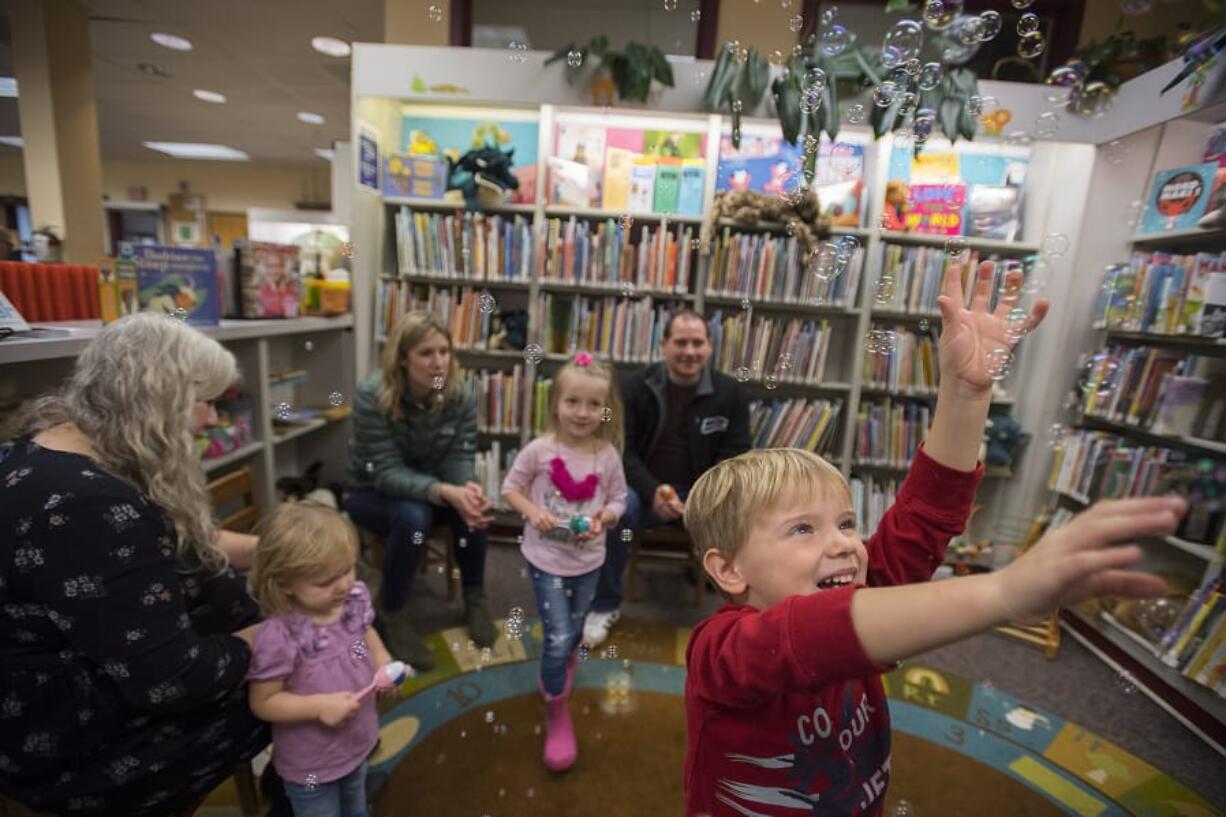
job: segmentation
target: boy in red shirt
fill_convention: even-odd
[[[941,388],[931,428],[892,507],[866,547],[855,532],[855,515],[846,482],[838,470],[813,453],[791,449],[751,451],[713,467],[695,483],[686,505],[685,525],[709,575],[732,601],[694,629],[687,651],[686,699],[688,742],[685,776],[686,816],[880,815],[890,772],[890,733],[887,703],[879,676],[902,659],[1013,620],[1030,617],[1098,595],[1155,596],[1165,591],[1160,578],[1123,570],[1141,557],[1139,547],[1105,548],[1124,538],[1173,532],[1185,508],[1181,499],[1168,497],[1100,503],[1046,537],[1015,562],[995,573],[928,583],[950,538],[962,532],[982,471],[976,456],[991,397],[990,352],[1013,347],[1004,330],[1005,317],[1016,305],[1022,273],[1009,276],[995,312],[987,312],[993,268],[988,261],[979,268],[969,309],[963,307],[960,269],[952,264],[939,300],[944,326],[940,341]],[[1043,319],[1048,304],[1040,300],[1028,319],[1031,329]]]

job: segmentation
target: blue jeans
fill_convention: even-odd
[[[372,489],[357,489],[347,494],[343,507],[357,525],[385,538],[381,604],[387,610],[398,610],[405,604],[410,586],[423,554],[425,538],[429,536],[436,513],[451,526],[453,533],[453,553],[461,574],[461,583],[464,588],[482,588],[487,541],[487,530],[470,530],[458,512],[450,505],[434,506],[427,502],[392,497]],[[465,547],[459,547],[461,539],[465,540]],[[415,533],[420,536],[415,544]]]
[[[595,598],[591,609],[596,612],[609,612],[619,608],[623,599],[623,578],[631,544],[622,539],[622,530],[628,529],[636,536],[643,530],[665,524],[656,516],[652,502],[644,503],[635,490],[627,487],[626,509],[615,530],[610,531],[606,539],[606,559],[601,569]],[[678,494],[683,500],[688,495],[689,487],[677,487]],[[667,524],[681,526],[681,519]]]
[[[528,565],[542,623],[543,639],[540,676],[542,687],[551,695],[561,694],[565,686],[566,666],[570,657],[578,647],[583,635],[583,624],[595,594],[599,570],[572,577],[555,576]]]
[[[311,786],[286,781],[282,782],[296,817],[368,817],[365,790],[367,765],[364,761],[352,772],[336,780]]]

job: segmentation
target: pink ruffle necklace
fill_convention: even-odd
[[[550,476],[553,484],[559,491],[564,499],[570,502],[580,502],[588,500],[594,497],[599,481],[598,475],[594,472],[590,474],[580,481],[575,480],[562,457],[557,456],[552,459],[550,464],[551,468]]]

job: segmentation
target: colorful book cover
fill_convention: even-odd
[[[644,130],[643,135],[643,154],[659,158],[702,159],[705,133],[686,133],[674,131],[652,130]]]
[[[182,315],[188,323],[200,325],[217,325],[220,321],[218,285],[215,253],[210,249],[158,246],[120,242],[118,261],[135,265],[139,305],[142,310],[160,312],[171,315]]]
[[[682,159],[680,186],[676,211],[681,214],[692,215],[698,215],[702,212],[705,181],[705,165],[702,159]]]
[[[140,307],[137,286],[136,264],[130,259],[103,258],[98,261],[98,285],[100,317],[104,324],[138,311]]]
[[[830,142],[823,139],[819,147],[819,155],[816,169],[815,184],[821,214],[830,218],[834,226],[860,227],[864,185],[865,157],[865,145],[849,142]]]
[[[1226,337],[1226,273],[1219,273],[1212,276],[1206,284],[1203,304],[1196,334],[1209,337]]]
[[[1020,237],[1022,226],[1022,188],[1017,186],[999,185],[972,185],[966,215],[968,236],[1013,241]]]
[[[638,156],[632,161],[627,209],[631,212],[651,213],[654,203],[654,191],[657,168],[655,160],[645,156]]]
[[[679,159],[667,157],[663,157],[658,160],[653,197],[654,212],[663,213],[673,213],[677,211],[681,177],[681,164]]]
[[[948,184],[909,184],[907,210],[905,217],[906,229],[911,232],[941,235],[962,235],[962,213],[966,200],[966,183]]]
[[[630,150],[610,146],[606,151],[603,197],[603,205],[604,209],[621,211],[627,209],[632,159],[634,155]]]
[[[1217,168],[1217,163],[1204,163],[1195,165],[1158,171],[1154,177],[1141,221],[1140,234],[1151,234],[1180,229],[1193,229],[1204,214],[1213,186]]]
[[[294,245],[284,245],[261,242],[240,242],[236,248],[241,305],[241,317],[246,318],[289,318],[298,316],[301,302],[301,284],[298,265],[299,248]]]
[[[606,130],[602,127],[571,124],[558,124],[557,129],[557,138],[555,148],[555,156],[559,159],[587,167],[589,183],[588,187],[589,197],[581,206],[590,206],[600,200],[606,150]]]
[[[1214,126],[1207,143],[1203,158],[1203,162],[1211,162],[1221,165],[1226,165],[1226,123],[1219,123]]]

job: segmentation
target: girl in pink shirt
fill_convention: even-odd
[[[576,761],[577,749],[568,704],[585,619],[595,594],[600,570],[604,562],[606,532],[624,513],[627,489],[621,458],[623,427],[621,403],[612,372],[583,351],[561,369],[550,387],[545,434],[530,443],[519,453],[501,488],[506,500],[525,518],[522,551],[529,564],[544,636],[539,684],[547,711],[547,730],[543,763],[552,771],[564,771]]]
[[[283,781],[296,817],[367,817],[364,786],[367,757],[378,740],[378,718],[373,696],[363,694],[375,678],[375,670],[392,660],[372,625],[373,611],[367,587],[353,575],[358,545],[356,529],[335,510],[313,502],[282,504],[265,520],[257,548],[253,579],[256,597],[268,618],[256,633],[249,670],[249,702],[254,715],[272,724],[274,766]],[[394,685],[381,683],[379,691],[394,691]]]

